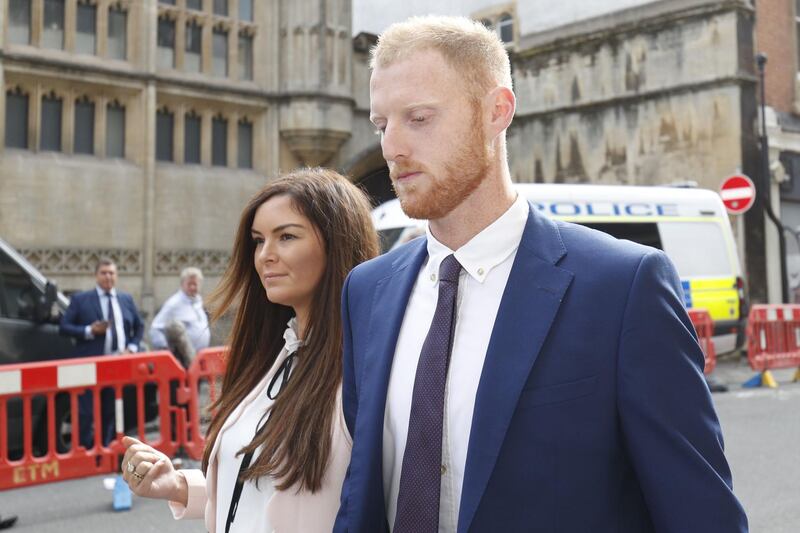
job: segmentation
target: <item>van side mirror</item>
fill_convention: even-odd
[[[57,299],[57,288],[55,284],[49,281],[48,281],[45,287],[44,293],[37,299],[34,312],[34,320],[38,323],[49,322],[52,317],[52,308]]]

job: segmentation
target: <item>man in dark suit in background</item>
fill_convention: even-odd
[[[60,326],[60,334],[76,338],[75,357],[82,357],[107,354],[132,353],[137,351],[143,335],[144,325],[131,295],[116,290],[117,276],[117,267],[111,259],[103,258],[98,262],[95,272],[97,286],[93,289],[73,295],[69,306],[62,319]],[[91,390],[79,396],[80,434],[80,443],[88,448],[93,446],[94,436],[93,411],[93,395]],[[105,446],[114,436],[114,392],[110,388],[102,391],[101,397],[102,422],[103,432],[102,441]]]

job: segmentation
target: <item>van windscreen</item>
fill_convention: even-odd
[[[607,233],[616,238],[621,239],[628,240],[659,249],[663,249],[659,231],[656,223],[582,223],[582,225]]]

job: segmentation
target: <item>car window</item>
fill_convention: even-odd
[[[40,293],[27,273],[0,248],[0,316],[5,318],[22,319],[32,319],[32,306],[24,306],[25,301],[33,303]]]

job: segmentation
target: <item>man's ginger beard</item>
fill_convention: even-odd
[[[442,218],[451,212],[476,190],[486,176],[491,163],[491,147],[484,144],[483,125],[480,119],[481,115],[480,102],[472,104],[473,113],[470,121],[474,124],[465,139],[456,140],[460,147],[451,160],[444,165],[444,176],[433,175],[420,163],[410,160],[397,163],[390,168],[390,176],[394,190],[400,200],[401,206],[406,215],[412,218],[433,220]],[[428,175],[427,186],[421,190],[416,183],[397,183],[397,177],[407,172],[423,172]]]

